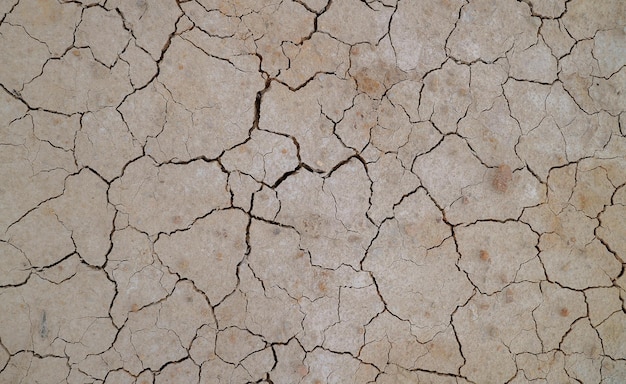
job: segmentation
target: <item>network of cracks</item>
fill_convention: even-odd
[[[144,384],[185,383],[456,383],[622,383],[626,382],[626,2],[620,0],[194,0],[2,0],[0,8],[0,383]]]

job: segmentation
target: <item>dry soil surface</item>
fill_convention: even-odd
[[[453,383],[626,383],[626,0],[0,0],[0,383],[198,384]]]

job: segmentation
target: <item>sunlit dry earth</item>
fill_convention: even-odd
[[[304,383],[456,383],[626,383],[626,2],[622,0],[195,0],[0,0],[0,384],[28,383],[115,384]]]

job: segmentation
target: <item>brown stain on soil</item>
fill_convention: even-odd
[[[503,193],[507,191],[512,180],[512,171],[510,167],[505,164],[501,164],[498,168],[496,172],[492,181],[492,185],[496,191]]]
[[[320,292],[322,293],[326,293],[328,289],[326,283],[323,281],[319,281],[317,285]]]
[[[357,83],[357,89],[369,95],[376,95],[380,93],[384,92],[384,86],[379,82],[373,78],[368,75],[367,71],[361,71],[354,75],[354,77]]]

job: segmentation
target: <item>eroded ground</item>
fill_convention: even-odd
[[[0,383],[506,383],[626,383],[626,29],[625,0],[430,0],[194,0],[1,0],[0,17]]]

